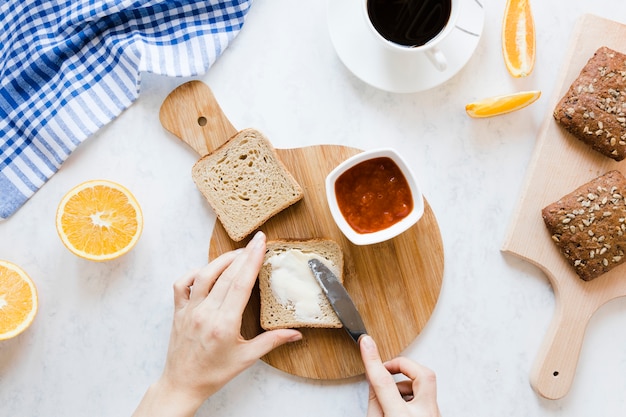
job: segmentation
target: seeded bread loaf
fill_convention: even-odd
[[[625,261],[624,252],[626,248],[626,206],[624,198],[626,194],[626,178],[618,171],[611,171],[583,185],[559,200],[542,209],[542,216],[546,226],[552,236],[553,240],[567,260],[572,265],[579,277],[586,281],[594,279]]]
[[[247,129],[239,132],[216,150],[202,158],[193,166],[192,177],[196,185],[208,201],[231,239],[235,241],[241,241],[273,216],[303,198],[303,190],[280,160],[269,140],[259,130]]]
[[[590,146],[595,150],[617,161],[623,160],[626,156],[626,55],[606,47],[602,47],[597,50],[584,67],[578,77],[572,84],[566,94],[559,102],[554,112],[554,119],[577,138]]]
[[[259,283],[261,303],[260,314],[261,327],[266,330],[285,328],[299,328],[303,327],[320,328],[342,328],[341,323],[309,268],[307,262],[311,256],[316,256],[335,273],[338,279],[343,283],[343,254],[341,248],[335,241],[327,239],[315,239],[311,240],[276,240],[267,242],[267,250],[263,264],[259,274]]]

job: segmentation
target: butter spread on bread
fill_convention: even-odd
[[[307,261],[313,258],[319,259],[336,274],[339,280],[343,281],[343,256],[339,245],[334,241],[327,239],[314,239],[312,240],[277,240],[268,242],[266,255],[259,276],[259,284],[261,299],[261,310],[260,315],[261,327],[267,330],[282,328],[315,327],[338,328],[343,326],[322,291],[309,268]]]
[[[328,265],[329,261],[313,253],[305,253],[297,249],[291,249],[270,257],[267,261],[270,265],[272,270],[271,277],[271,287],[273,295],[279,303],[287,308],[292,308],[296,319],[302,321],[310,321],[322,316],[320,302],[324,296],[318,283],[311,279],[311,273],[307,262],[311,259],[317,259],[324,263],[327,267],[332,268],[334,264]]]

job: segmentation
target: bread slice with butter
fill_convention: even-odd
[[[259,274],[259,283],[261,303],[260,314],[261,327],[266,330],[309,327],[318,328],[342,328],[341,323],[309,268],[307,261],[312,257],[316,257],[334,272],[338,279],[343,283],[343,253],[338,243],[329,239],[313,239],[311,240],[275,240],[267,242],[267,250],[263,264]]]
[[[192,168],[192,177],[196,185],[212,207],[232,241],[241,241],[276,214],[303,198],[303,190],[281,161],[271,143],[262,133],[254,129],[246,129],[239,132],[217,149],[199,160]]]

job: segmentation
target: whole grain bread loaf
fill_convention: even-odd
[[[584,67],[565,95],[559,102],[554,111],[554,119],[574,136],[602,154],[615,160],[620,161],[626,158],[626,55],[606,47],[602,47],[597,50]]]
[[[273,216],[303,198],[303,190],[281,161],[271,143],[260,131],[252,129],[247,129],[239,132],[217,149],[199,160],[192,168],[192,177],[196,185],[213,209],[231,239],[235,241],[241,241]]]
[[[261,327],[266,330],[285,328],[299,328],[303,327],[322,328],[342,328],[341,323],[309,268],[307,262],[310,257],[315,256],[334,272],[339,280],[343,283],[343,253],[338,243],[329,239],[314,239],[310,240],[275,240],[267,242],[267,250],[263,264],[259,273],[260,305],[260,319]],[[282,268],[280,288],[278,288],[277,278],[273,263],[279,256],[287,256],[288,252],[290,256],[288,264],[282,257],[278,268]],[[300,303],[311,300],[311,294],[316,304],[312,312],[310,302],[302,313]],[[286,286],[294,285],[286,291]],[[284,283],[287,278],[290,282]]]
[[[543,209],[542,216],[553,240],[567,260],[572,265],[579,277],[586,281],[596,278],[623,263],[626,259],[624,255],[626,250],[626,206],[624,197],[626,196],[626,178],[618,171],[614,170],[592,180]]]

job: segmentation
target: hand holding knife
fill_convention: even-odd
[[[437,403],[436,386],[436,379],[433,371],[404,357],[397,357],[383,364],[375,342],[367,333],[364,323],[354,303],[345,288],[330,269],[320,261],[316,259],[309,259],[308,264],[314,276],[347,332],[355,342],[359,345],[368,380],[370,384],[370,390],[367,417],[375,417],[393,415],[419,415],[425,417],[441,417]],[[402,373],[409,379],[396,382],[393,375]]]

